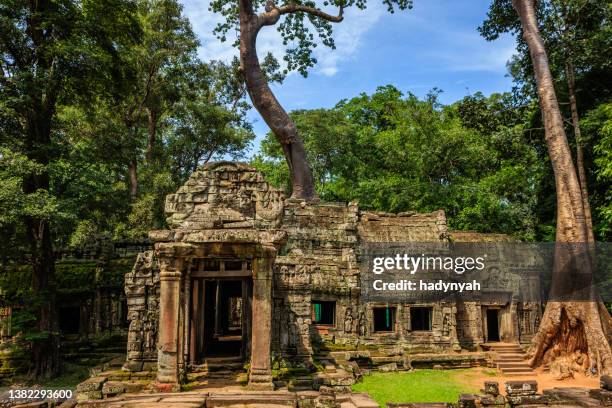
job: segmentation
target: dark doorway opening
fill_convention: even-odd
[[[499,329],[499,309],[487,309],[486,313],[487,315],[487,342],[500,342]]]
[[[242,289],[241,281],[217,280],[207,280],[205,283],[205,330],[204,353],[207,356],[239,356],[241,353],[242,341]]]
[[[60,331],[64,334],[78,334],[80,331],[80,307],[76,306],[69,307],[61,307],[59,310],[59,323]]]
[[[249,344],[248,339],[250,320],[250,307],[249,302],[251,290],[251,280],[224,278],[220,279],[198,278],[192,280],[192,303],[190,360],[195,363],[203,362],[206,357],[247,357]]]

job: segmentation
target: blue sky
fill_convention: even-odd
[[[336,51],[320,46],[316,48],[317,65],[306,79],[297,74],[291,74],[282,85],[275,85],[273,89],[279,100],[287,110],[332,107],[341,99],[357,96],[361,92],[372,93],[378,86],[392,84],[402,91],[424,96],[435,87],[444,90],[439,99],[444,103],[451,103],[470,93],[480,91],[486,94],[511,90],[511,80],[507,76],[506,62],[515,51],[515,40],[510,36],[505,36],[492,43],[486,42],[476,30],[486,16],[489,0],[415,0],[413,9],[389,15],[382,3],[371,0],[366,11],[348,10],[342,23],[335,25]],[[228,61],[237,52],[229,44],[218,41],[212,34],[212,29],[220,17],[208,12],[208,0],[181,0],[201,43],[199,54],[203,60],[215,59]],[[281,40],[275,28],[265,28],[257,39],[260,56],[269,51],[281,58],[283,50]],[[253,110],[249,115],[259,139],[269,129]],[[256,152],[259,144],[257,140],[253,147]]]

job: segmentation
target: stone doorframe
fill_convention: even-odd
[[[155,244],[160,270],[160,301],[159,324],[157,385],[160,390],[177,390],[186,372],[190,337],[188,320],[190,315],[190,284],[189,267],[192,260],[201,258],[236,259],[250,259],[252,266],[252,287],[251,328],[251,356],[249,376],[249,387],[257,389],[273,389],[270,358],[272,309],[272,271],[277,249],[272,245],[257,243],[205,243],[159,242]]]

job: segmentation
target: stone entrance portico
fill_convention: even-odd
[[[205,173],[206,177],[194,177],[174,195],[167,196],[166,205],[169,225],[176,227],[171,230],[152,231],[150,237],[154,242],[159,271],[160,286],[159,297],[158,361],[157,384],[160,389],[176,389],[189,368],[197,363],[206,349],[204,342],[211,341],[209,336],[203,335],[205,327],[204,306],[202,302],[204,281],[216,280],[218,289],[220,280],[232,279],[242,281],[241,300],[241,355],[250,361],[249,384],[251,388],[272,389],[270,358],[272,313],[272,270],[278,247],[283,243],[286,233],[274,229],[276,217],[280,215],[277,204],[282,197],[281,192],[270,187],[253,171],[236,172],[237,164],[219,163]],[[217,308],[215,326],[222,317]],[[231,168],[234,172],[224,172],[224,166]]]

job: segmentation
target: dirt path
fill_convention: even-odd
[[[501,393],[505,394],[504,383],[508,381],[535,380],[538,384],[538,391],[540,392],[545,389],[551,389],[557,387],[573,387],[596,388],[600,388],[599,377],[590,377],[580,374],[575,374],[575,379],[557,380],[550,374],[544,372],[540,369],[535,370],[537,375],[525,376],[503,376],[496,370],[487,368],[474,369],[474,374],[465,375],[466,384],[482,389],[484,385],[484,381],[499,381]]]

